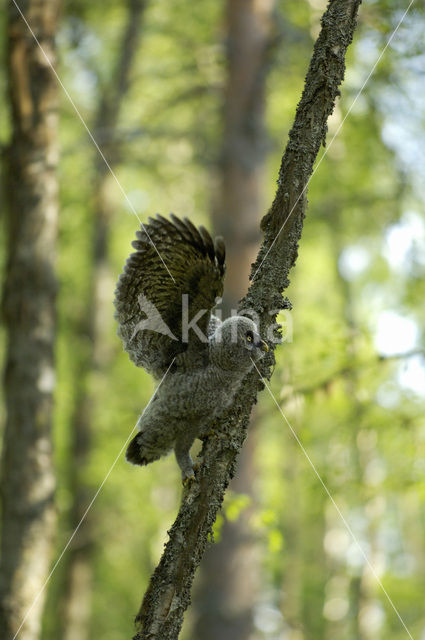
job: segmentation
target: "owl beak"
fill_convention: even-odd
[[[262,349],[261,350],[267,353],[269,352],[269,348],[267,344],[264,340],[260,339],[259,344],[258,346]]]

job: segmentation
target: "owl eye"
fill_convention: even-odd
[[[253,341],[253,334],[250,330],[248,333],[247,331],[246,338],[247,342],[252,343]]]

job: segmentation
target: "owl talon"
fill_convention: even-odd
[[[193,470],[192,469],[192,473],[187,473],[183,476],[182,481],[183,487],[187,488],[191,488],[189,487],[193,485],[191,484],[196,481],[195,474]]]
[[[193,468],[194,472],[200,471],[199,470],[203,462],[203,458],[200,457],[193,465]]]

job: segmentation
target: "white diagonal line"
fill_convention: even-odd
[[[284,413],[267,382],[261,374],[254,360],[252,360],[254,366],[261,378],[271,397],[276,405],[298,444],[313,470],[318,479],[332,503],[354,542],[360,551],[364,559],[391,606],[411,640],[414,640],[409,630],[406,625],[379,577],[351,528],[323,480],[317,469],[292,426]]]
[[[274,245],[285,225],[299,201],[307,189],[309,184],[329,150],[357,101],[374,72],[376,68],[399,28],[415,0],[411,0],[408,6],[391,35],[375,62],[360,89],[351,104],[341,123],[339,125],[336,131],[326,148],[308,180],[295,202],[279,230],[252,278],[253,282]]]
[[[45,59],[77,115],[84,127],[97,150],[123,195],[131,210],[138,220],[157,254],[166,270],[174,282],[176,281],[168,268],[155,244],[151,238],[127,194],[118,179],[116,175],[94,137],[72,98],[52,64],[40,42],[17,3],[16,0],[12,0],[19,13],[31,34],[41,51]]]
[[[41,596],[68,548],[98,496],[113,470],[124,449],[135,430],[140,419],[132,429],[124,444],[118,454],[100,485],[86,509],[80,520],[52,568],[40,590],[31,605],[21,623],[12,640],[16,640],[16,639],[33,608]],[[167,370],[158,385],[142,413],[143,414],[152,402],[169,371],[174,362],[175,358],[174,357]]]

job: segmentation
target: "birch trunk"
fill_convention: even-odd
[[[4,378],[4,391],[7,414],[4,437],[2,468],[2,530],[0,580],[0,626],[4,640],[12,640],[26,617],[19,635],[20,640],[35,640],[39,638],[44,598],[43,586],[48,574],[56,522],[54,503],[55,478],[53,469],[51,432],[53,394],[55,379],[54,348],[56,331],[55,300],[56,291],[55,258],[58,207],[56,170],[58,159],[57,136],[57,83],[47,61],[14,5],[11,1],[8,5],[8,56],[9,98],[11,107],[12,139],[6,154],[6,184],[8,253],[4,285],[3,310],[7,344]],[[55,63],[55,37],[60,0],[27,0],[20,3],[21,8],[51,63]]]

